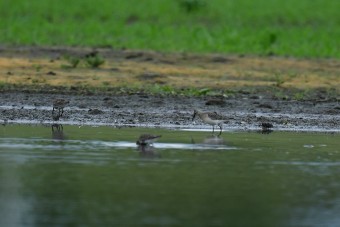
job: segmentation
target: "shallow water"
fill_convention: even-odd
[[[210,132],[201,131],[131,128],[60,126],[52,129],[50,125],[8,125],[0,127],[0,226],[54,226],[61,225],[94,226],[165,225],[174,226],[340,226],[340,134],[279,132],[264,134],[253,132],[223,132],[221,136],[212,136]],[[163,135],[153,146],[138,147],[135,142],[143,132]]]

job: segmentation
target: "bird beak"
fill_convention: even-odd
[[[192,118],[192,122],[194,120],[196,116],[196,112],[195,111]]]

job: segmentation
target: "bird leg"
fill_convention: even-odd
[[[63,108],[59,108],[58,111],[59,116],[61,117],[62,116],[64,111],[63,112]]]

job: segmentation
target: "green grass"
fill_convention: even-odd
[[[99,0],[95,2],[88,0],[76,0],[72,1],[64,0],[55,1],[51,0],[41,1],[12,0],[14,1],[0,1],[0,44],[5,45],[27,45],[84,46],[159,50],[167,52],[212,52],[246,54],[291,56],[300,57],[327,57],[340,58],[340,1],[336,0],[255,0],[200,0],[200,6],[188,11],[183,5],[183,2],[192,2],[192,0],[146,0],[142,1],[128,0]]]

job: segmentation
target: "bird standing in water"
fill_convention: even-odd
[[[144,146],[152,143],[158,138],[162,136],[160,135],[144,134],[142,134],[136,142],[137,146],[138,145]]]
[[[217,114],[216,112],[212,113],[208,112],[203,112],[199,110],[195,109],[194,108],[194,113],[192,118],[192,122],[194,120],[197,115],[203,122],[212,126],[213,128],[213,134],[214,132],[214,127],[217,125],[220,129],[220,134],[222,131],[223,123],[226,123],[226,120],[221,120],[222,117]]]

